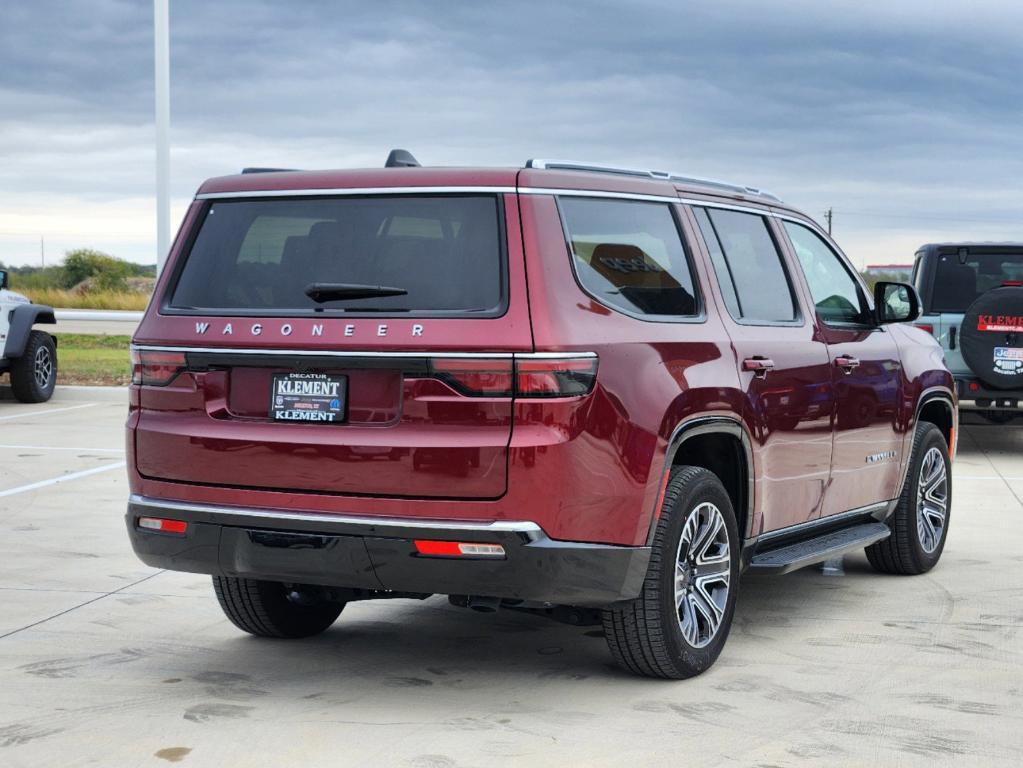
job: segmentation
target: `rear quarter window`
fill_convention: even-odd
[[[682,242],[678,225],[669,205],[665,203],[562,197],[558,201],[575,272],[582,287],[600,303],[628,314],[654,319],[699,316],[699,306],[691,267]]]
[[[506,302],[506,269],[502,222],[497,196],[394,196],[237,200],[214,200],[205,209],[199,229],[178,271],[164,311],[207,314],[298,315],[317,312],[355,314],[362,312],[441,316],[495,316],[503,313]],[[333,299],[318,303],[306,294],[312,283],[400,288],[404,295]]]

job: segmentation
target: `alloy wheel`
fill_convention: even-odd
[[[730,545],[726,523],[718,507],[709,502],[703,502],[693,509],[686,519],[676,555],[674,595],[680,629],[687,643],[694,648],[704,648],[714,639],[721,625],[727,604],[731,573]]]
[[[941,542],[946,522],[948,507],[948,482],[947,471],[943,455],[937,447],[931,447],[926,453],[922,461],[918,483],[917,510],[917,529],[920,543],[926,554],[932,554]]]
[[[49,349],[45,346],[41,346],[35,351],[33,371],[36,384],[39,388],[44,390],[48,388],[54,371],[53,357]]]

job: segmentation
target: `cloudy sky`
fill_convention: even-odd
[[[645,0],[638,2],[491,2],[171,0],[171,160],[174,227],[199,182],[252,164],[313,168],[378,166],[392,147],[407,147],[425,164],[521,165],[528,157],[563,157],[674,170],[765,187],[819,219],[833,206],[835,237],[857,263],[908,262],[919,243],[944,239],[1023,240],[1023,3],[902,0],[776,0],[772,2]],[[0,16],[0,261],[38,264],[42,236],[48,263],[73,246],[91,246],[139,262],[155,262],[152,42],[152,3],[147,0],[3,0]]]

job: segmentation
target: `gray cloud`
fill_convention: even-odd
[[[333,167],[380,164],[390,146],[405,146],[429,163],[518,165],[531,156],[580,157],[740,180],[768,188],[816,215],[834,205],[839,239],[859,261],[908,259],[914,242],[957,237],[988,239],[1023,238],[1017,195],[1023,168],[1019,127],[1023,118],[1023,53],[1014,34],[1023,24],[1023,9],[1014,3],[854,2],[652,2],[624,3],[256,2],[172,0],[172,170],[177,211],[202,179],[250,165]],[[151,3],[83,0],[11,5],[0,33],[0,211],[48,210],[46,217],[25,215],[25,231],[44,227],[55,244],[90,244],[150,262],[153,242],[141,225],[153,187]],[[34,255],[18,222],[0,212],[0,259],[14,261]],[[108,211],[114,232],[95,232],[75,221]]]

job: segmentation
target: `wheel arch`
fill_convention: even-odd
[[[920,423],[932,423],[942,432],[948,446],[950,456],[954,457],[958,438],[958,411],[953,392],[943,387],[934,387],[924,391],[917,404],[915,417],[911,427],[909,445],[912,446],[912,435]],[[908,450],[903,462],[902,476],[897,495],[892,503],[892,509],[904,490],[912,460],[912,456]]]
[[[746,430],[738,419],[726,416],[709,416],[690,419],[677,426],[668,441],[661,483],[661,489],[666,485],[671,470],[676,466],[688,465],[702,467],[715,474],[721,481],[729,495],[735,510],[740,535],[745,539],[749,539],[753,520],[754,500],[754,480],[752,443]],[[662,494],[658,494],[657,505],[653,512],[648,538],[648,544],[652,541],[660,511]]]
[[[3,358],[19,358],[23,354],[33,327],[37,324],[56,324],[54,310],[48,306],[31,304],[22,304],[14,307],[11,313],[10,324],[8,335],[3,352]]]

